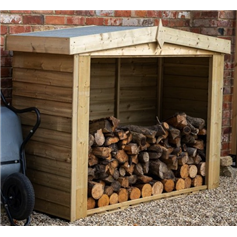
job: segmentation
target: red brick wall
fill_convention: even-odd
[[[60,10],[13,10],[5,10],[0,13],[1,35],[1,86],[9,99],[11,96],[11,73],[12,53],[4,50],[4,39],[5,35],[25,32],[46,30],[70,27],[81,25],[112,25],[149,26],[158,25],[159,19],[162,19],[163,25],[193,32],[229,39],[232,41],[232,54],[225,56],[223,108],[222,139],[222,149],[221,154],[226,155],[230,153],[231,131],[232,99],[233,89],[234,45],[235,23],[236,25],[235,11],[187,11],[169,11],[147,10]]]

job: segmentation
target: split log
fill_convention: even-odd
[[[135,174],[128,176],[129,184],[130,185],[132,185],[136,183],[137,181],[137,175],[133,175]]]
[[[175,183],[173,179],[164,179],[160,181],[162,182],[164,187],[164,191],[169,192],[173,191],[175,186]]]
[[[205,150],[199,150],[198,148],[197,152],[199,156],[200,155],[203,161],[206,161],[206,155],[204,151]]]
[[[197,148],[191,147],[186,147],[186,152],[187,152],[189,156],[194,157],[196,157],[197,153]]]
[[[145,146],[146,144],[146,136],[140,133],[135,132],[131,131],[132,137],[132,141],[133,143],[137,143],[139,147],[140,146]]]
[[[94,137],[92,134],[89,134],[89,147],[91,147],[94,143],[95,138]]]
[[[204,150],[204,141],[199,139],[195,140],[195,143],[191,146],[200,150]]]
[[[139,163],[138,156],[139,155],[130,155],[129,158],[131,159],[132,163],[137,164]]]
[[[184,113],[176,113],[171,117],[166,120],[166,121],[169,125],[173,126],[173,127],[182,129],[184,127],[188,125],[186,117],[186,114]]]
[[[100,183],[95,182],[93,181],[89,181],[88,184],[88,196],[94,198],[96,200],[97,200],[103,195],[104,191],[104,186]]]
[[[160,152],[147,151],[147,152],[149,156],[149,160],[157,159],[161,157],[162,155],[162,153]]]
[[[94,145],[97,146],[101,146],[103,145],[105,141],[105,137],[103,131],[102,133],[102,129],[98,129],[94,134],[93,132],[94,138]]]
[[[149,160],[149,153],[147,152],[140,152],[138,155],[138,160],[141,162],[148,162]]]
[[[137,183],[148,183],[152,181],[153,179],[154,178],[144,175],[140,175],[142,176],[137,176]]]
[[[152,192],[152,188],[150,184],[146,183],[147,184],[139,184],[135,185],[136,187],[140,189],[141,193],[141,195],[143,198],[146,197],[151,196]]]
[[[93,166],[97,164],[98,164],[99,160],[98,159],[94,154],[90,153],[88,155],[88,164],[89,166]]]
[[[178,168],[178,160],[176,155],[169,155],[169,158],[167,159],[160,158],[160,160],[166,164],[168,168],[169,169],[173,170],[177,170]]]
[[[92,152],[93,154],[99,158],[105,159],[111,156],[111,148],[107,147],[93,147]]]
[[[197,156],[193,158],[194,160],[194,164],[198,165],[198,163],[199,165],[201,161],[202,163],[202,159],[200,155],[195,155]]]
[[[126,175],[126,171],[124,167],[120,166],[122,167],[119,167],[119,174],[122,178],[123,177]]]
[[[182,178],[178,178],[175,184],[175,188],[176,190],[180,190],[185,189],[185,180]]]
[[[118,194],[116,193],[112,193],[109,198],[109,204],[112,205],[118,203]]]
[[[99,199],[97,203],[98,207],[108,206],[110,201],[110,199],[108,195],[107,194],[103,194]]]
[[[125,162],[121,167],[123,167],[124,168],[127,175],[132,175],[133,174],[135,165],[133,164],[129,165],[129,162]]]
[[[184,165],[177,167],[179,168],[175,171],[174,172],[174,173],[176,177],[185,178],[189,176],[189,165],[185,164]]]
[[[191,178],[195,178],[197,174],[198,171],[196,165],[189,165],[189,177]]]
[[[117,180],[119,177],[120,176],[119,171],[116,167],[114,170],[114,171],[113,175],[112,175],[115,180]]]
[[[131,187],[127,189],[129,190],[128,191],[129,199],[132,200],[140,198],[141,194],[141,190],[137,187]]]
[[[191,178],[190,177],[186,177],[185,179],[184,177],[185,183],[185,188],[190,188],[191,186]]]
[[[111,122],[107,119],[105,118],[101,118],[101,119],[89,121],[89,132],[90,134],[94,134],[97,130],[102,129],[102,130],[105,134],[107,132],[111,132],[113,131],[113,127]]]
[[[95,198],[94,200],[92,197],[88,197],[87,200],[87,210],[95,208],[96,204]]]
[[[136,176],[140,176],[144,175],[142,165],[139,163],[135,165],[134,170],[134,174],[138,175]]]
[[[188,154],[187,152],[181,152],[181,154],[177,157],[178,161],[178,165],[181,166],[187,163],[188,161],[188,157],[189,159]]]
[[[129,143],[124,146],[124,151],[129,155],[135,155],[139,153],[139,148],[137,144],[135,143]]]
[[[124,176],[126,177],[119,177],[118,180],[120,184],[123,188],[128,188],[129,186],[129,181],[128,177]]]
[[[200,175],[196,175],[196,177],[191,180],[191,186],[195,187],[200,186],[202,186],[203,182],[203,177]]]
[[[114,132],[114,133],[118,138],[119,136],[119,140],[122,140],[127,139],[127,135],[129,132],[130,131],[125,132],[124,130],[120,130],[116,129]]]
[[[190,126],[184,126],[181,130],[182,135],[189,135],[191,133],[191,129]]]
[[[119,140],[119,138],[115,136],[116,137],[107,137],[105,140],[104,145],[106,146],[110,146],[110,145],[118,142]]]
[[[204,128],[205,126],[205,120],[201,118],[197,118],[186,115],[186,117],[187,121],[195,127],[199,129],[200,130]]]
[[[197,164],[198,174],[204,177],[206,172],[206,163],[204,162],[199,162],[201,163]]]
[[[134,125],[128,125],[124,126],[120,129],[123,129],[131,131],[138,133],[140,133],[146,136],[147,137],[154,138],[156,135],[156,131],[148,129],[148,128],[140,126]]]
[[[163,191],[163,187],[164,189],[163,184],[161,181],[153,181],[155,180],[151,181],[150,183],[152,187],[152,195],[154,195],[161,194]]]
[[[109,185],[115,181],[112,175],[108,175],[108,176],[102,179],[102,182],[103,180],[106,184],[110,184]]]
[[[143,171],[144,174],[148,174],[149,170],[149,162],[144,162],[142,163],[141,163]]]
[[[128,201],[128,193],[127,189],[123,188],[121,188],[118,193],[118,201],[119,203],[123,202]]]
[[[194,145],[196,142],[196,136],[194,136],[190,134],[191,135],[186,135],[182,137],[181,142],[190,146]]]
[[[104,193],[108,195],[109,196],[111,196],[114,191],[112,186],[105,186],[104,189]]]
[[[120,163],[126,163],[124,162],[128,161],[128,156],[124,150],[118,150],[118,152],[117,152],[115,157],[118,161]]]
[[[119,192],[119,191],[121,187],[120,182],[116,180],[117,181],[112,182],[110,186],[112,186],[113,190],[115,191],[113,192]]]
[[[149,174],[154,175],[155,175],[160,178],[163,179],[175,179],[174,173],[170,170],[168,168],[166,164],[158,159],[159,160],[151,160],[149,163]]]

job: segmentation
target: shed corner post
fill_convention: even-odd
[[[74,56],[73,88],[72,129],[72,153],[71,176],[71,212],[70,221],[74,221],[87,216],[87,192],[88,170],[88,150],[89,128],[89,114],[90,92],[90,64],[91,60],[90,56],[83,56],[78,54]]]
[[[208,84],[208,106],[207,127],[208,131],[207,142],[207,153],[206,151],[207,159],[207,185],[208,189],[213,189],[219,187],[220,167],[221,138],[222,117],[223,95],[223,82],[224,60],[224,54],[214,54],[210,59],[209,83]]]

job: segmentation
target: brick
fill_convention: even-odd
[[[31,12],[31,10],[10,10],[10,13],[17,14],[30,14]]]
[[[6,77],[11,77],[12,75],[12,68],[10,67],[1,67],[1,78]],[[3,84],[0,85],[3,86]],[[1,82],[2,84],[2,79]],[[11,82],[12,84],[12,81]]]
[[[12,88],[12,80],[8,78],[2,78],[1,81],[1,86],[4,88]],[[2,67],[1,70],[1,77],[4,77],[2,73]]]
[[[0,52],[1,57],[11,56],[10,55],[10,51],[4,50],[4,49],[1,45],[1,52],[0,50],[1,54]]]
[[[154,20],[152,19],[141,19],[141,25],[144,26],[153,26],[154,24]]]
[[[179,11],[177,14],[177,18],[186,19],[190,19],[190,11]]]
[[[85,17],[73,16],[69,16],[71,17],[66,17],[66,24],[75,25],[85,25]]]
[[[95,15],[95,11],[91,10],[84,10],[82,11],[75,11],[76,16],[77,15],[84,16],[94,16]]]
[[[114,16],[114,10],[96,10],[96,15],[99,16]]]
[[[122,18],[104,18],[104,25],[110,25],[121,26],[123,21]]]
[[[44,16],[42,15],[24,15],[23,18],[23,24],[44,24]]]
[[[122,25],[125,26],[139,26],[140,25],[140,21],[136,18],[123,18]]]
[[[147,11],[143,10],[132,10],[131,13],[131,17],[146,17],[147,15]]]
[[[4,25],[1,25],[1,29],[0,27],[1,31],[1,35],[4,35],[8,33],[8,27]]]
[[[217,21],[212,19],[194,19],[192,22],[192,26],[195,27],[217,27]]]
[[[75,11],[73,10],[57,10],[56,9],[55,14],[60,15],[60,14],[63,15],[74,15],[75,13]]]
[[[131,17],[131,10],[115,10],[114,12],[114,16],[117,17]]]
[[[217,22],[217,26],[220,27],[234,27],[235,25],[235,21],[233,20],[218,20]]]
[[[237,11],[228,11],[224,10],[226,11],[219,11],[219,18],[226,19],[235,19],[235,15],[236,13],[235,12]]]
[[[103,25],[104,18],[96,18],[92,17],[94,18],[86,18],[86,25]]]
[[[49,16],[45,16],[45,24],[61,25],[65,24],[65,17],[63,16],[53,16],[47,15]]]
[[[162,18],[170,18],[168,19],[173,18],[177,18],[177,13],[179,12],[175,11],[163,11],[162,14]]]
[[[1,36],[0,39],[0,45],[3,46],[4,46],[5,42],[5,40],[4,36]]]
[[[201,17],[204,18],[213,18],[211,19],[215,18],[218,18],[218,11],[201,11]]]
[[[22,16],[17,14],[1,14],[0,17],[0,23],[3,24],[17,24],[22,23]]]
[[[200,33],[204,35],[215,36],[216,36],[220,33],[218,33],[218,29],[216,28],[201,28]]]
[[[162,18],[162,11],[154,11],[148,10],[147,13],[147,17],[149,17],[154,18],[152,17],[157,18]]]
[[[9,33],[14,34],[22,33],[27,32],[31,32],[31,26],[27,26],[17,25],[15,26],[9,26]]]
[[[32,13],[41,14],[54,14],[54,10],[32,10]]]
[[[231,134],[232,130],[232,128],[231,127],[227,127],[223,129],[223,134]]]
[[[190,25],[190,24],[189,20],[181,19],[170,19],[168,22],[168,27],[189,27]]]
[[[12,65],[12,57],[1,57],[1,66],[4,67],[4,66],[7,67],[11,67]]]

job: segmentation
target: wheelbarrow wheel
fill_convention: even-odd
[[[13,219],[19,220],[23,220],[28,218],[31,214],[34,208],[35,202],[35,196],[33,187],[29,179],[24,174],[20,173],[14,173],[10,175],[4,180],[4,182],[2,187],[2,191],[7,203],[9,210],[10,213]]]

